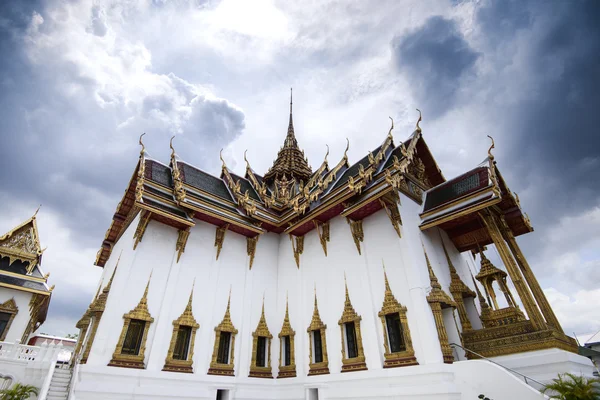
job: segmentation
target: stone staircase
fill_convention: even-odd
[[[71,378],[72,370],[67,368],[63,369],[57,366],[55,369],[51,381],[49,390],[46,399],[49,400],[68,400],[69,387]]]

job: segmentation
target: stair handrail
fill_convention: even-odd
[[[41,400],[46,400],[54,373],[59,355],[62,348],[62,342],[56,345],[52,342],[47,346],[48,350],[52,350],[47,374],[44,380],[38,399]]]
[[[543,389],[546,385],[539,381],[515,370],[505,366],[478,353],[466,348],[461,345],[454,343],[450,343],[450,346],[455,346],[459,347],[464,350],[477,356],[480,358],[490,362],[503,368],[511,372],[524,378],[526,384],[529,384],[528,380],[532,381],[536,383],[542,387]]]

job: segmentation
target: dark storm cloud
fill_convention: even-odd
[[[34,10],[45,19],[39,30],[51,30],[57,22],[44,14],[44,10],[34,3],[21,7],[8,7],[2,4],[0,22],[0,150],[1,156],[0,189],[14,201],[36,204],[43,203],[45,208],[58,212],[66,225],[76,233],[72,240],[85,247],[98,245],[110,223],[111,217],[133,172],[139,152],[136,137],[146,131],[145,142],[150,155],[168,162],[168,140],[174,134],[180,135],[178,153],[185,159],[201,168],[218,163],[218,151],[241,133],[245,125],[244,113],[224,100],[193,92],[194,86],[171,74],[158,76],[156,91],[134,104],[104,89],[82,65],[61,59],[60,49],[43,48],[34,64],[26,52]],[[89,28],[83,34],[103,36],[106,28],[102,11],[95,7],[91,10]],[[207,143],[214,160],[199,150],[198,143]],[[99,97],[107,102],[102,106]]]
[[[440,116],[453,106],[460,89],[468,77],[474,74],[474,67],[479,55],[468,44],[454,21],[438,16],[430,18],[419,28],[414,31],[395,37],[392,42],[393,59],[398,69],[408,77],[415,96],[432,117]]]
[[[505,48],[519,42],[526,50],[522,67],[514,77],[525,81],[524,93],[516,93],[517,101],[512,101],[510,107],[498,107],[496,117],[506,136],[512,141],[511,150],[506,153],[509,159],[505,164],[515,176],[526,177],[526,183],[532,188],[531,215],[540,224],[553,224],[558,217],[581,211],[597,203],[600,196],[600,182],[597,172],[600,167],[600,139],[598,133],[600,122],[600,29],[600,2],[592,0],[569,2],[489,2],[478,11],[477,18],[483,36]],[[504,83],[500,81],[491,84],[500,86]],[[516,29],[524,29],[517,34]]]

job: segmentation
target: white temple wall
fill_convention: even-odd
[[[5,338],[4,341],[13,343],[21,340],[22,336],[25,331],[30,320],[29,303],[33,294],[28,292],[2,287],[0,290],[0,304],[5,302],[13,297],[18,309],[18,311],[14,318]]]

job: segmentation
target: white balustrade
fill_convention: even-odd
[[[0,359],[24,361],[30,363],[37,363],[52,362],[57,359],[59,353],[64,350],[61,344],[48,343],[46,340],[39,346],[30,346],[21,344],[17,341],[13,343],[5,342],[0,342]]]

